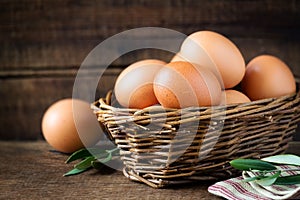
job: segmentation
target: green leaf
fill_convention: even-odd
[[[79,159],[83,159],[90,156],[95,155],[99,155],[105,153],[107,153],[106,150],[101,149],[97,148],[84,148],[82,149],[81,149],[75,152],[67,159],[66,163],[70,163],[71,162]]]
[[[278,177],[280,176],[281,172],[282,171],[279,171],[274,174],[270,176],[265,177],[267,178],[261,178],[263,179],[256,180],[256,183],[263,186],[269,186],[275,183]]]
[[[100,159],[99,159],[92,161],[91,165],[96,169],[101,169],[104,165],[106,163],[112,160],[112,153],[108,153],[107,157]]]
[[[119,155],[120,153],[120,149],[117,147],[111,150],[107,150],[107,153],[112,153],[112,155]]]
[[[94,161],[92,161],[91,164],[93,168],[98,169],[98,170],[103,168],[104,166],[104,164],[96,160]]]
[[[112,160],[112,153],[109,153],[107,157],[103,159],[99,159],[98,161],[100,161],[102,163],[106,163]]]
[[[290,176],[278,177],[278,178],[275,182],[274,184],[279,185],[287,185],[300,184],[300,175],[294,175]]]
[[[90,167],[91,167],[91,162],[95,160],[96,159],[92,156],[86,158],[85,159],[74,166],[74,168],[81,170],[82,169],[86,169]]]
[[[94,155],[94,158],[98,160],[101,159],[108,157],[109,153],[105,152],[103,153]]]
[[[247,171],[256,170],[276,170],[277,168],[273,165],[270,163],[264,161],[253,159],[234,159],[236,160],[232,160],[230,163],[231,166],[239,170]]]
[[[81,149],[73,153],[66,161],[66,163],[69,163],[76,160],[85,158],[91,156],[91,154],[88,150],[84,148],[85,149]]]
[[[119,148],[117,148],[109,150],[105,150],[97,148],[85,148],[79,150],[75,152],[67,159],[66,163],[70,163],[71,162],[79,159],[83,159],[82,161],[75,165],[74,164],[74,169],[65,174],[64,175],[64,176],[68,176],[78,174],[83,172],[93,167],[93,168],[100,169],[104,166],[104,163],[111,161],[114,155],[119,155]]]
[[[75,168],[71,170],[63,175],[64,176],[69,176],[79,174],[83,172],[88,170],[90,168],[83,169],[79,169]]]
[[[279,164],[295,165],[299,166],[300,164],[300,157],[295,155],[289,154],[285,154],[281,155],[277,155],[264,158],[261,160],[268,162]]]
[[[244,182],[249,182],[254,181],[260,178],[258,177],[260,176],[256,176],[254,177],[248,178],[241,180]]]

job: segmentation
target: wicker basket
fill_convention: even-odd
[[[93,109],[96,114],[101,125],[110,139],[116,143],[119,148],[124,165],[123,174],[132,180],[143,182],[152,187],[159,188],[170,185],[200,180],[219,180],[236,175],[236,171],[229,166],[229,161],[238,158],[259,158],[276,154],[284,153],[293,137],[300,118],[300,93],[282,97],[255,101],[250,103],[216,107],[194,107],[183,109],[164,109],[158,106],[149,107],[142,110],[113,107],[111,103],[111,92],[93,104]]]

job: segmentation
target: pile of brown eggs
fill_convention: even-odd
[[[287,65],[278,58],[270,55],[262,55],[254,58],[246,65],[243,57],[236,45],[227,38],[217,33],[209,31],[199,31],[188,36],[182,44],[180,51],[172,59],[169,63],[155,59],[142,60],[132,64],[122,71],[115,84],[114,93],[120,105],[129,108],[143,108],[158,104],[166,108],[183,108],[193,106],[205,106],[224,105],[236,103],[243,103],[261,99],[285,95],[296,92],[296,84],[292,73]],[[92,113],[89,103],[74,99],[65,99],[55,103],[48,108],[43,117],[42,124],[42,128],[43,134],[47,142],[54,148],[59,151],[67,153],[71,153],[81,148],[92,146],[103,137],[96,116]]]
[[[132,64],[122,71],[115,84],[114,91],[117,101],[124,107],[141,109],[150,106],[158,104],[166,108],[182,108],[194,106],[208,106],[225,105],[237,103],[243,103],[267,98],[278,97],[296,92],[296,83],[293,74],[287,65],[277,57],[270,55],[261,55],[254,58],[246,65],[245,61],[239,49],[234,43],[224,36],[218,33],[210,31],[199,31],[190,35],[184,40],[178,53],[167,63],[161,60],[153,59],[142,60]]]

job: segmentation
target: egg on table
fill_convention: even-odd
[[[56,102],[49,107],[44,114],[42,121],[42,132],[45,139],[52,147],[58,151],[66,153],[72,153],[82,148],[92,146],[100,140],[102,136],[101,134],[102,132],[97,119],[90,107],[90,104],[84,101],[76,99],[63,99]]]
[[[159,104],[153,90],[153,81],[156,74],[166,63],[163,61],[155,59],[145,59],[147,60],[142,60],[134,63],[125,68],[118,77],[115,84],[114,90],[115,96],[117,100],[123,107],[132,108],[136,108],[140,109],[157,104]]]
[[[244,93],[252,100],[258,100],[268,98],[278,97],[294,93],[296,92],[296,82],[293,74],[287,64],[278,58],[274,56],[270,55],[261,55],[252,59],[247,65],[245,76],[242,82],[242,88]]]

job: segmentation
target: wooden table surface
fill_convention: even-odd
[[[202,182],[195,184],[165,189],[153,189],[146,185],[128,180],[121,172],[108,169],[102,171],[92,170],[76,176],[65,177],[61,176],[72,168],[73,164],[66,164],[64,163],[68,156],[53,152],[51,147],[43,141],[33,142],[16,142],[0,141],[0,150],[1,154],[0,159],[0,199],[140,199],[207,199],[214,200],[219,198],[207,192],[207,187],[213,183]]]
[[[208,187],[213,182],[201,182],[193,184],[163,189],[153,189],[146,185],[128,180],[120,171],[115,171],[108,168],[102,171],[92,170],[79,175],[68,177],[62,177],[64,173],[72,169],[72,164],[66,164],[64,163],[68,156],[55,152],[51,151],[52,149],[45,141],[29,142],[0,141],[0,150],[1,154],[0,159],[0,199],[140,199],[206,199],[215,200],[219,198],[207,192]],[[289,152],[299,154],[300,152],[300,144],[295,142],[290,144],[290,148]]]

